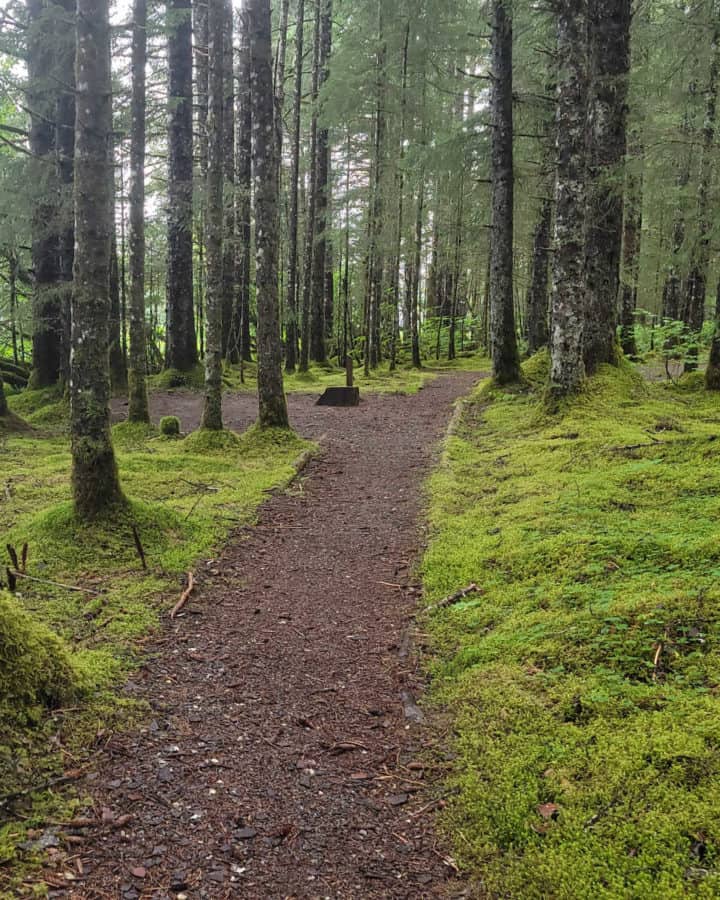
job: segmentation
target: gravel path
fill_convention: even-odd
[[[183,617],[167,624],[127,691],[153,707],[151,727],[137,733],[114,736],[84,787],[107,822],[132,815],[125,825],[92,834],[82,849],[83,876],[60,896],[76,898],[380,898],[434,897],[445,891],[453,874],[433,829],[432,800],[418,756],[424,731],[407,718],[400,694],[417,689],[413,663],[402,643],[418,596],[411,575],[421,547],[421,487],[451,413],[451,402],[469,391],[478,374],[460,373],[437,378],[416,396],[369,395],[357,410],[317,408],[311,395],[290,397],[291,422],[302,436],[324,436],[323,451],[289,492],[273,498],[261,509],[259,524],[234,536],[219,558],[198,566],[199,588]],[[198,424],[202,398],[183,392],[152,396],[152,415],[179,414],[186,431]],[[255,397],[231,394],[225,398],[226,425],[240,431],[255,419]]]

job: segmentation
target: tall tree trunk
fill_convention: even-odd
[[[208,11],[207,0],[193,0],[192,5],[195,78],[195,98],[196,120],[195,135],[196,147],[195,154],[198,161],[201,182],[203,191],[197,212],[196,237],[198,251],[195,285],[195,308],[196,332],[199,345],[199,355],[203,360],[205,344],[204,321],[205,285],[206,277],[205,254],[205,212],[206,200],[204,190],[207,174],[207,161],[208,141],[207,128],[208,106]]]
[[[706,96],[697,208],[698,231],[691,259],[691,266],[686,289],[686,321],[691,331],[696,335],[702,330],[705,314],[706,285],[711,251],[710,243],[712,224],[709,217],[709,195],[713,173],[718,77],[720,66],[720,13],[717,2],[713,2],[711,8],[714,21],[714,28],[711,45],[712,51]],[[685,362],[685,371],[691,371],[697,368],[698,346],[694,342]]]
[[[587,49],[585,0],[560,0],[556,4],[558,41],[557,46],[558,57],[562,62],[558,73],[556,207],[552,283],[551,329],[550,341],[551,365],[548,389],[548,401],[551,405],[580,389],[584,378],[583,337],[585,311],[583,259],[584,254],[586,149],[587,95]]]
[[[286,400],[283,387],[278,285],[278,218],[279,195],[277,151],[274,118],[274,99],[272,87],[272,53],[270,0],[248,0],[247,5],[251,52],[251,75],[254,190],[256,233],[256,268],[258,368],[259,421],[261,427],[289,428]]]
[[[400,285],[400,270],[404,229],[405,158],[406,154],[405,148],[407,125],[407,97],[410,30],[410,20],[408,19],[404,31],[401,59],[401,112],[398,163],[395,180],[398,199],[395,245],[395,253],[393,261],[393,275],[392,298],[393,307],[389,361],[390,371],[395,371],[397,363],[397,346],[399,335]]]
[[[252,163],[251,157],[252,127],[250,48],[247,16],[244,10],[241,14],[241,31],[239,44],[238,67],[237,160],[236,191],[238,239],[236,249],[238,278],[236,318],[239,324],[240,343],[239,350],[241,361],[252,360],[250,319],[251,245],[252,240],[251,209]]]
[[[289,189],[290,199],[290,207],[288,227],[288,275],[286,301],[286,349],[285,363],[287,373],[293,373],[296,367],[298,356],[298,268],[299,264],[298,247],[299,164],[300,158],[301,116],[303,72],[305,0],[298,0],[295,45],[295,61],[293,111],[291,145],[291,168]]]
[[[492,59],[492,94],[491,98],[492,120],[492,242],[490,308],[490,344],[494,378],[501,384],[517,381],[520,376],[513,303],[513,201],[514,189],[513,166],[513,111],[512,107],[513,75],[513,37],[511,13],[504,0],[493,0]]]
[[[208,0],[208,165],[206,191],[207,199],[206,220],[207,267],[206,339],[205,362],[205,396],[201,427],[212,430],[222,430],[222,370],[223,346],[225,286],[223,280],[223,230],[225,214],[223,199],[223,156],[226,149],[223,116],[226,108],[224,67],[225,32],[227,28],[227,12],[224,0]]]
[[[711,344],[708,364],[705,375],[705,382],[707,390],[720,391],[720,282],[719,280],[716,290],[715,321],[715,328],[713,338]]]
[[[671,259],[663,289],[663,319],[678,321],[682,316],[682,285],[680,264],[682,259],[685,240],[685,221],[681,203],[682,194],[689,183],[692,158],[692,154],[689,149],[683,154],[677,170],[676,181],[677,192],[679,203],[679,210],[674,222],[673,229]],[[687,143],[691,143],[691,124],[688,109],[686,109],[683,116],[680,130]],[[691,86],[690,94],[695,89]]]
[[[73,287],[74,248],[75,244],[73,191],[75,160],[75,40],[74,29],[68,29],[65,24],[59,44],[58,67],[57,79],[60,86],[56,103],[56,153],[60,195],[59,254],[60,364],[60,381],[64,384],[69,384],[71,302]],[[75,0],[59,0],[65,22],[74,20],[76,13]]]
[[[548,345],[548,310],[549,292],[548,287],[553,204],[549,197],[543,199],[538,220],[533,237],[532,270],[527,301],[527,326],[528,350],[531,354]]]
[[[636,172],[634,167],[642,164],[642,148],[639,143],[639,134],[634,133],[629,144],[629,158],[626,164],[623,239],[623,270],[620,294],[620,341],[623,352],[627,357],[634,357],[637,352],[635,337],[635,311],[637,303],[642,225],[643,171]]]
[[[145,175],[147,24],[147,0],[133,0],[131,129],[129,203],[130,298],[129,317],[129,364],[128,381],[129,393],[128,418],[129,422],[150,423],[146,382],[147,356],[146,346],[147,340],[145,318]]]
[[[588,185],[585,250],[586,318],[583,340],[583,352],[586,371],[591,374],[602,363],[616,363],[618,359],[616,336],[623,220],[623,171],[626,149],[627,90],[630,61],[630,36],[631,0],[593,0],[588,5],[589,64],[588,141]]]
[[[185,372],[197,365],[198,356],[193,304],[193,247],[192,243],[193,187],[192,80],[192,38],[190,0],[168,0],[167,25],[168,31],[169,113],[168,153],[168,230],[167,275],[166,367]]]
[[[384,262],[382,247],[382,233],[384,209],[383,184],[384,175],[386,124],[385,113],[387,81],[386,64],[387,47],[384,34],[384,22],[382,1],[377,5],[378,27],[378,49],[376,55],[374,133],[368,230],[368,248],[366,280],[367,299],[366,370],[378,367],[382,354],[380,345]]]
[[[326,326],[325,319],[327,274],[327,237],[329,213],[330,163],[329,132],[325,126],[319,127],[316,122],[314,127],[318,129],[315,186],[315,230],[313,252],[310,352],[313,361],[321,364],[326,362]],[[329,76],[329,61],[332,45],[332,0],[318,0],[318,14],[320,18],[318,73],[318,91],[321,91]],[[323,113],[319,108],[315,113],[318,117]]]
[[[31,114],[29,145],[34,158],[31,218],[33,285],[33,372],[30,384],[35,387],[47,387],[58,381],[61,369],[62,312],[58,287],[60,279],[58,234],[54,225],[59,215],[54,157],[55,143],[55,104],[57,89],[55,81],[55,20],[45,0],[28,0],[28,31],[27,42],[28,98]]]
[[[224,0],[223,47],[223,82],[224,102],[222,112],[222,126],[223,144],[222,151],[224,191],[223,261],[222,270],[222,355],[233,362],[239,362],[239,349],[235,324],[236,312],[235,308],[236,282],[236,207],[234,199],[235,167],[235,112],[233,46],[233,9],[231,0]]]
[[[82,519],[89,520],[108,511],[122,499],[116,463],[110,436],[108,347],[110,240],[113,227],[111,133],[112,128],[109,18],[107,0],[78,0],[76,30],[77,49],[76,58],[77,109],[76,122],[75,228],[76,244],[72,314],[72,343],[70,388],[71,412],[72,481],[75,510]]]
[[[302,335],[300,351],[300,371],[305,372],[309,370],[312,324],[313,281],[314,267],[314,252],[316,236],[317,195],[318,185],[318,118],[317,109],[321,62],[321,0],[316,0],[311,97],[312,107],[310,134],[309,176],[310,187],[307,205],[302,294]]]
[[[109,286],[110,294],[109,343],[109,363],[111,390],[115,393],[123,392],[127,386],[127,372],[122,344],[121,282],[114,214],[113,216],[111,238]],[[114,160],[111,170],[111,189],[113,212],[115,207],[115,199]]]

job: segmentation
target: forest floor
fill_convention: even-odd
[[[87,833],[75,882],[53,894],[70,898],[257,897],[414,897],[438,895],[455,870],[434,829],[434,799],[427,791],[428,733],[413,721],[421,714],[410,700],[418,686],[416,667],[408,648],[408,629],[419,597],[413,572],[423,539],[420,524],[423,482],[450,416],[452,402],[469,391],[479,374],[464,372],[433,379],[417,396],[373,395],[356,410],[320,409],[309,396],[290,396],[290,418],[299,435],[321,441],[321,452],[291,491],[273,497],[261,508],[257,524],[236,534],[218,557],[199,568],[199,589],[184,612],[149,646],[150,656],[126,688],[130,697],[149,703],[153,718],[144,730],[113,735],[81,789],[92,796],[96,815],[107,827]],[[202,398],[181,390],[152,395],[152,415],[179,414],[186,430],[198,425]],[[257,402],[250,395],[230,394],[225,397],[226,425],[239,432],[254,420]]]

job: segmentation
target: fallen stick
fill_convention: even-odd
[[[0,809],[16,800],[27,796],[33,793],[46,790],[78,780],[84,776],[86,769],[77,769],[66,772],[64,775],[49,779],[43,782],[15,792],[0,797]]]
[[[22,578],[36,583],[43,584],[64,589],[69,591],[89,594],[95,596],[101,596],[103,592],[95,589],[85,588],[80,586],[70,585],[36,577],[17,570],[13,571],[8,569],[6,573],[14,578]]]
[[[136,549],[142,565],[143,570],[147,570],[147,565],[145,553],[140,537],[137,526],[133,523],[132,528],[132,532]]]
[[[191,570],[188,574],[188,582],[187,586],[180,596],[180,598],[173,608],[170,614],[170,618],[174,619],[179,612],[183,609],[194,589],[195,585],[195,578]]]
[[[447,608],[461,601],[471,594],[476,593],[481,593],[479,588],[474,582],[466,587],[449,595],[438,602],[426,608],[425,612],[432,612],[437,610]]]

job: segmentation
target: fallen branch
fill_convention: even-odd
[[[187,602],[195,587],[195,578],[191,570],[188,574],[188,581],[187,586],[180,596],[180,598],[173,608],[170,614],[170,618],[174,619],[183,608]]]
[[[17,800],[39,791],[42,791],[78,780],[85,774],[86,769],[75,769],[67,772],[61,776],[52,778],[40,783],[18,791],[0,797],[0,809]]]
[[[92,589],[74,585],[70,585],[36,577],[17,570],[12,570],[8,569],[7,574],[9,579],[12,575],[12,579],[21,578],[36,583],[43,584],[67,590],[73,592],[84,593],[95,596],[100,596],[104,593],[99,590]]]
[[[466,587],[451,594],[434,604],[426,608],[426,612],[432,612],[441,609],[447,608],[465,599],[469,594],[482,593],[480,589],[474,582]]]

